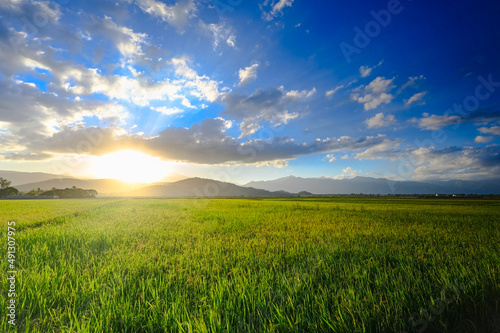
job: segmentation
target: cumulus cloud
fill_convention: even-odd
[[[386,79],[383,77],[377,77],[366,86],[361,86],[353,90],[353,92],[351,95],[351,99],[360,103],[364,105],[365,111],[375,109],[382,104],[388,104],[395,98],[390,92],[394,87],[393,82],[394,78],[390,79]]]
[[[197,9],[194,0],[178,0],[175,4],[170,6],[161,1],[149,0],[136,0],[137,5],[145,12],[164,21],[173,26],[180,32],[182,32],[191,17],[195,17]]]
[[[269,0],[265,0],[264,3],[260,4],[259,6],[262,12],[262,16],[265,20],[270,21],[274,19],[276,17],[283,15],[283,11],[285,7],[291,7],[294,1],[295,0],[278,0],[280,1],[273,0],[272,2]],[[271,11],[267,11],[265,10],[270,10]]]
[[[250,95],[242,93],[226,93],[221,97],[221,101],[226,107],[222,115],[236,120],[240,120],[241,137],[246,137],[256,132],[260,127],[261,122],[266,121],[276,126],[287,123],[289,120],[299,117],[299,112],[290,112],[291,107],[296,109],[316,92],[314,88],[310,91],[304,90],[300,91],[296,90],[286,91],[282,85],[281,87],[268,89],[259,89]]]
[[[395,119],[394,115],[385,115],[382,113],[378,113],[373,117],[366,120],[365,123],[367,124],[368,128],[376,128],[385,127],[395,123]]]
[[[243,86],[257,78],[257,70],[260,64],[256,63],[249,66],[247,67],[239,70],[239,77],[240,81],[238,85],[239,87]]]
[[[411,104],[415,104],[422,105],[426,103],[423,101],[423,97],[427,94],[427,91],[422,91],[424,92],[417,93],[413,95],[407,100],[405,100],[405,106],[410,106]]]

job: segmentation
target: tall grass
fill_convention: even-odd
[[[497,201],[445,200],[377,200],[342,199],[267,200],[221,199],[199,201],[188,199],[156,200],[86,200],[34,201],[0,202],[2,224],[2,239],[6,239],[6,221],[15,219],[21,227],[17,234],[18,250],[18,332],[385,332],[439,332],[443,331],[478,332],[493,332],[500,321],[500,207]],[[0,308],[5,309],[7,280],[1,279],[2,293]],[[0,320],[0,331],[9,331],[9,326],[4,315]],[[44,212],[38,219],[33,211]]]

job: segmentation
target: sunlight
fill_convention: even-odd
[[[92,164],[92,172],[96,177],[103,178],[108,178],[115,179],[127,182],[138,183],[150,183],[160,181],[170,170],[169,162],[163,161],[159,158],[154,157],[134,150],[123,150],[97,157]]]

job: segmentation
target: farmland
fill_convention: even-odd
[[[7,272],[7,221],[15,221],[16,257],[16,328],[18,332],[385,332],[500,332],[500,202],[486,199],[334,198],[309,199],[113,199],[0,201],[2,252],[2,272]],[[14,331],[4,314],[8,304],[8,280],[1,278],[0,331]]]

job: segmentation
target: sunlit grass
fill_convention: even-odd
[[[275,200],[217,199],[129,200],[0,201],[4,240],[7,220],[16,220],[21,227],[17,234],[18,250],[18,291],[20,304],[17,310],[19,332],[354,332],[444,331],[445,327],[471,332],[491,329],[500,315],[500,207],[497,201],[476,200],[401,200],[347,199]],[[5,331],[9,326],[2,317],[0,330]],[[6,296],[3,291],[0,307],[5,308]],[[8,286],[2,278],[2,291]]]

